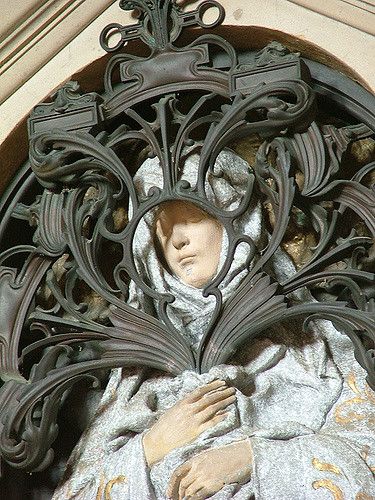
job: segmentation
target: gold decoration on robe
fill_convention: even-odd
[[[111,500],[111,491],[114,485],[120,483],[127,482],[127,480],[126,476],[122,475],[121,475],[114,478],[112,479],[105,484],[105,476],[102,476],[96,496],[95,500],[102,500],[103,496],[103,492],[104,494],[104,499],[107,500]]]
[[[326,471],[331,472],[335,474],[339,475],[343,474],[340,468],[332,464],[324,462],[319,461],[317,458],[313,458],[312,463],[315,469],[319,470],[320,471]]]
[[[324,480],[314,481],[312,485],[315,490],[319,489],[320,488],[324,488],[330,491],[333,495],[333,499],[336,500],[345,500],[342,490],[336,485],[331,481],[326,479],[322,479]]]
[[[112,489],[115,484],[124,483],[122,482],[127,482],[127,480],[126,476],[121,475],[111,480],[110,480],[105,487],[104,496],[105,494],[105,500],[111,500],[110,495]]]
[[[347,378],[347,383],[353,392],[359,396],[362,394],[358,388],[357,383],[355,376],[356,375],[352,372],[350,372]]]
[[[375,404],[375,395],[371,393],[371,389],[367,386],[363,392],[359,390],[355,376],[354,372],[350,372],[346,380],[346,382],[349,387],[355,395],[355,397],[346,400],[336,406],[334,413],[334,417],[336,422],[344,426],[353,422],[362,420],[369,419],[369,415],[360,414],[354,411],[350,411],[345,415],[343,411],[355,405],[360,405],[364,404],[369,403]]]
[[[348,412],[347,416],[342,415],[343,410],[352,405],[359,404],[366,402],[366,401],[358,397],[356,397],[345,401],[336,407],[334,412],[335,416],[335,421],[342,425],[348,424],[357,421],[364,420],[366,417],[366,415],[362,415],[353,411]]]
[[[99,487],[97,491],[97,494],[95,500],[102,500],[103,492],[104,492],[105,482],[105,476],[102,476],[100,482]]]
[[[375,500],[375,497],[373,495],[369,495],[363,492],[360,492],[356,495],[355,500]]]

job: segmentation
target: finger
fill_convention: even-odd
[[[191,464],[189,462],[185,462],[185,463],[176,469],[172,476],[167,490],[167,494],[169,498],[175,499],[179,498],[178,494],[180,483],[184,476],[188,473],[191,468]]]
[[[190,473],[186,475],[180,483],[179,490],[179,500],[181,500],[185,498],[187,494],[186,493],[187,489],[194,483],[196,479],[194,475]]]
[[[215,380],[205,385],[204,385],[193,391],[184,398],[186,402],[192,403],[198,400],[203,396],[208,393],[222,387],[226,387],[226,382],[221,380]]]
[[[201,419],[202,423],[205,422],[215,416],[218,411],[223,409],[229,406],[235,402],[236,401],[236,397],[237,396],[233,395],[225,399],[209,406],[205,409],[200,412],[199,411],[199,416],[202,420]]]
[[[226,400],[226,399],[235,395],[235,388],[226,388],[222,390],[217,390],[211,393],[205,395],[197,401],[194,405],[196,407],[196,411],[201,411],[215,404]]]
[[[229,413],[227,412],[222,414],[214,416],[214,417],[207,420],[203,423],[202,423],[200,427],[200,431],[201,433],[210,428],[213,427],[219,423],[226,419]]]
[[[195,482],[186,490],[185,497],[186,499],[197,500],[205,498],[206,497],[202,496],[203,488],[200,483],[201,482]]]

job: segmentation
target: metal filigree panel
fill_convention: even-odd
[[[226,40],[205,32],[185,48],[174,45],[184,26],[215,27],[225,14],[218,2],[208,0],[195,11],[183,12],[169,0],[136,0],[120,2],[123,9],[139,8],[142,14],[136,25],[124,27],[114,22],[102,31],[101,44],[109,51],[118,51],[128,40],[140,39],[151,48],[147,58],[120,52],[112,57],[104,75],[104,93],[80,94],[78,83],[70,82],[57,92],[52,103],[36,106],[29,120],[30,158],[2,201],[0,273],[0,374],[4,383],[0,390],[0,448],[3,459],[13,466],[29,470],[43,470],[53,457],[51,446],[58,433],[56,421],[58,411],[71,386],[84,379],[98,383],[98,370],[139,364],[177,374],[187,369],[203,372],[230,359],[236,349],[279,322],[298,317],[308,322],[318,318],[329,320],[352,340],[356,358],[367,372],[369,385],[375,389],[374,233],[375,221],[373,114],[371,97],[353,83],[339,91],[324,80],[324,70],[274,42],[259,52],[240,57]],[[224,265],[202,294],[215,296],[216,306],[198,349],[194,350],[173,324],[167,310],[174,296],[159,293],[138,274],[133,252],[133,238],[142,217],[167,200],[190,201],[220,221],[228,237],[228,251]],[[220,152],[229,146],[252,163],[245,195],[236,210],[226,211],[212,204],[206,192],[205,180]],[[255,198],[268,216],[269,240],[260,250],[248,235],[239,233],[237,222]],[[229,271],[237,246],[245,241],[250,246],[249,271],[236,292],[224,303],[220,286]],[[146,157],[159,159],[163,182],[141,197],[132,178]],[[280,247],[295,261],[296,273],[283,281],[267,272],[272,258]],[[155,316],[131,307],[127,301],[131,281],[157,304]],[[181,179],[180,166],[191,152],[199,153],[196,186]],[[203,22],[203,13],[212,6],[219,8],[217,21],[209,26]],[[311,301],[292,301],[293,292],[309,289]],[[110,48],[108,38],[113,31],[119,31],[122,41]]]

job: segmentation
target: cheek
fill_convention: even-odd
[[[167,242],[161,247],[165,261],[168,263],[169,267],[173,268],[174,266],[177,262],[177,254],[176,250],[173,246],[172,244]]]
[[[196,235],[197,237],[195,249],[196,249],[198,257],[196,263],[198,271],[208,279],[217,271],[217,267],[219,263],[222,245],[222,241],[223,231],[222,227],[211,223],[205,223],[200,226],[199,231]]]
[[[207,252],[218,250],[219,246],[221,250],[221,244],[223,231],[222,227],[214,223],[207,223],[202,225],[200,229],[200,241],[206,245],[210,245],[210,249],[206,247]]]

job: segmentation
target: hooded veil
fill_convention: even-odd
[[[170,293],[176,298],[168,307],[167,311],[172,324],[182,335],[186,336],[193,347],[198,343],[210,320],[216,301],[213,295],[204,298],[201,289],[186,284],[163,267],[156,250],[154,231],[154,212],[149,212],[139,223],[133,242],[133,250],[136,267],[141,277],[151,283],[152,287],[160,294]],[[245,194],[251,169],[248,163],[230,150],[225,150],[218,155],[213,169],[208,172],[205,185],[208,202],[222,210],[231,211],[238,207]],[[250,250],[249,245],[243,242],[238,245],[229,271],[219,286],[224,302],[229,298],[247,273]],[[145,160],[134,177],[134,184],[139,195],[146,196],[152,187],[163,188],[163,175],[159,160],[155,158]],[[241,217],[237,225],[237,231],[250,237],[256,245],[260,243],[262,233],[262,214],[260,204],[252,204]],[[155,314],[155,304],[132,282],[130,286],[129,305]],[[181,169],[181,179],[189,182],[192,187],[196,186],[199,158],[197,154],[188,156]],[[223,266],[228,250],[228,238],[224,228],[220,259],[217,271]]]

